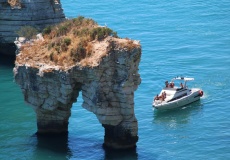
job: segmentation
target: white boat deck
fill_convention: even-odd
[[[191,89],[187,87],[186,82],[194,80],[194,78],[180,77],[176,77],[177,78],[173,78],[169,85],[168,81],[165,82],[165,83],[167,87],[164,87],[160,93],[159,94],[159,99],[153,101],[153,106],[158,109],[170,109],[182,106],[200,99],[200,98],[203,94],[203,91],[197,88],[191,88]],[[180,83],[180,87],[176,86],[174,86],[174,80],[183,80],[184,82],[184,84]],[[166,98],[164,95],[166,94]],[[165,94],[164,93],[165,91]]]

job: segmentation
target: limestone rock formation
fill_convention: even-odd
[[[64,20],[65,18],[63,11],[61,7],[60,0],[32,0],[34,1],[28,0],[0,0],[0,53],[7,54],[14,54],[15,49],[14,42],[15,38],[19,36],[15,33],[23,26],[33,26],[39,29],[43,29],[45,26],[53,24],[58,23]]]
[[[63,70],[57,65],[49,65],[45,63],[37,62],[32,63],[28,61],[25,63],[21,63],[20,58],[24,58],[19,54],[17,57],[14,70],[15,80],[20,86],[24,95],[25,102],[32,106],[36,113],[37,117],[37,123],[38,133],[53,133],[68,132],[68,120],[71,114],[71,108],[73,103],[77,101],[78,94],[82,92],[83,102],[82,106],[89,111],[93,112],[97,117],[99,121],[105,129],[104,144],[106,146],[119,149],[133,148],[138,140],[138,126],[134,111],[134,93],[141,81],[138,70],[141,54],[141,48],[139,42],[111,37],[107,37],[102,41],[93,41],[92,48],[99,54],[106,51],[105,55],[101,57],[99,63],[89,66],[82,66],[78,63]],[[131,49],[122,46],[121,43],[131,43],[137,46]]]

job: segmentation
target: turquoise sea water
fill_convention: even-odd
[[[139,129],[138,133],[139,139],[136,150],[123,152],[119,151],[104,150],[102,147],[104,130],[94,114],[81,108],[82,98],[78,97],[78,102],[73,105],[69,126],[69,134],[65,137],[38,138],[35,134],[36,130],[36,120],[34,111],[23,102],[23,96],[18,86],[14,83],[12,71],[13,65],[13,58],[0,57],[0,159],[33,159],[38,160],[51,159],[119,159],[130,160],[134,159],[159,160],[215,159],[225,160],[230,158],[230,50],[230,1],[226,0],[194,1],[190,0],[160,0],[151,1],[145,0],[133,1],[129,0],[123,1],[119,0],[107,1],[103,0],[87,1],[62,0],[64,11],[68,19],[80,15],[92,18],[102,25],[106,25],[116,31],[120,37],[140,40],[142,45],[142,56],[140,66],[140,71],[142,82],[135,94],[135,112],[138,122]],[[167,112],[158,112],[153,110],[151,105],[154,95],[160,91],[166,81],[177,75],[184,75],[194,77],[196,81],[189,83],[189,87],[197,87],[204,90],[204,97],[199,101],[179,109]]]

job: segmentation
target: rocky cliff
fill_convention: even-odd
[[[37,117],[37,123],[38,133],[43,134],[68,132],[68,121],[71,114],[71,108],[73,103],[77,101],[77,97],[81,92],[83,100],[82,107],[95,114],[102,125],[105,129],[104,144],[107,146],[120,149],[131,148],[135,146],[138,139],[138,126],[134,111],[134,93],[141,81],[140,76],[138,72],[138,68],[141,56],[141,47],[138,41],[117,38],[106,35],[106,30],[111,34],[110,29],[97,26],[93,21],[81,17],[72,21],[59,25],[62,29],[65,25],[69,26],[69,31],[62,34],[64,41],[60,41],[60,29],[54,30],[47,36],[43,42],[38,42],[39,48],[36,49],[36,45],[23,46],[29,49],[24,49],[17,55],[14,69],[15,81],[21,88],[24,95],[25,102],[32,106],[36,113]],[[89,33],[94,36],[96,31],[101,31],[92,39],[88,36],[82,33]],[[81,54],[86,53],[90,52],[81,59],[76,58]],[[69,40],[65,37],[72,37],[68,46],[63,45]],[[78,24],[91,26],[91,28],[81,28]],[[73,39],[78,36],[71,36],[74,32],[81,37],[78,39]],[[55,33],[58,33],[59,37],[55,40]],[[86,50],[82,45],[83,41],[83,37]],[[105,35],[100,37],[102,30]],[[88,42],[84,38],[89,37]],[[47,40],[52,41],[50,45]],[[62,47],[58,48],[57,43]],[[76,61],[71,61],[71,57]],[[58,52],[62,49],[62,52]]]
[[[23,26],[33,26],[37,28],[38,29],[43,29],[45,26],[60,22],[64,20],[65,18],[61,5],[59,0],[32,0],[34,1],[28,0],[0,0],[0,55],[1,53],[8,54],[14,54],[15,49],[14,42],[15,38],[19,36],[15,33]]]

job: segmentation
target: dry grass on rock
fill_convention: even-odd
[[[114,37],[121,47],[128,48],[126,49],[130,50],[138,45],[132,41],[127,39],[118,39],[116,32],[114,32],[110,29],[106,27],[102,27],[98,25],[95,21],[80,16],[80,17],[66,21],[54,26],[49,26],[43,30],[44,41],[36,41],[32,44],[28,43],[22,46],[20,54],[17,56],[16,63],[24,64],[26,63],[34,66],[35,67],[44,64],[52,66],[58,66],[63,69],[69,68],[74,65],[86,66],[93,67],[99,65],[101,58],[107,55],[109,50],[111,50],[111,42],[113,38],[110,36]]]

